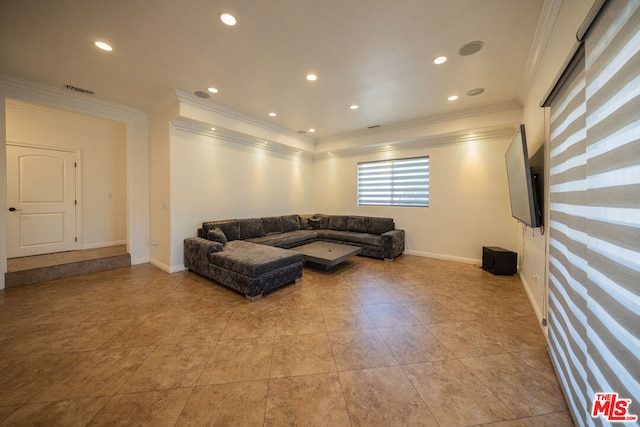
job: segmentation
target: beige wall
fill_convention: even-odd
[[[169,204],[170,228],[167,233],[170,238],[170,251],[169,272],[183,269],[183,240],[187,237],[195,236],[197,229],[203,221],[221,219],[258,217],[308,212],[311,208],[313,181],[313,166],[311,161],[294,155],[278,153],[265,148],[251,146],[236,142],[230,142],[208,135],[178,129],[171,125],[169,174],[170,178]],[[163,209],[158,202],[153,203],[153,215],[159,214],[157,209]],[[160,241],[154,227],[151,238]],[[162,194],[161,189],[152,193]]]
[[[80,154],[80,190],[79,201],[81,216],[81,227],[79,239],[82,248],[93,248],[127,243],[127,157],[126,153],[127,129],[124,123],[92,117],[15,100],[6,100],[6,124],[7,142],[40,146],[78,150]]]
[[[395,219],[396,227],[406,230],[406,253],[474,263],[480,263],[482,246],[501,246],[514,251],[519,251],[517,223],[511,218],[504,155],[510,140],[502,138],[489,141],[471,141],[368,154],[355,157],[337,157],[317,161],[314,167],[314,211],[332,214],[348,214],[391,217]],[[357,162],[399,158],[425,156],[430,156],[430,206],[426,208],[402,207],[357,207]]]

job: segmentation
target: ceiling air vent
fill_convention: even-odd
[[[376,125],[368,126],[368,129],[372,129],[381,127],[382,126],[378,124]]]
[[[88,95],[94,95],[94,92],[92,91],[77,87],[70,85],[64,85],[63,87],[66,89],[77,92],[82,93]]]

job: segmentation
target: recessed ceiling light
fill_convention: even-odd
[[[98,41],[94,42],[95,46],[102,50],[107,51],[111,51],[113,50],[111,46],[108,44],[104,42]]]
[[[217,89],[213,87],[209,87],[207,90],[211,93],[218,93],[218,89]]]
[[[235,26],[237,22],[236,17],[229,13],[221,13],[219,16],[221,21],[225,24],[229,26]]]
[[[277,113],[273,112],[271,112],[267,114],[271,117],[276,117],[277,115]]]
[[[311,74],[307,74],[306,79],[309,81],[316,81],[317,79],[317,75],[315,74],[309,73]]]
[[[215,127],[211,127],[210,129],[211,131],[215,131],[217,129]]]
[[[353,110],[357,110],[359,107],[360,106],[353,104],[355,105],[351,105],[349,108]]]
[[[263,141],[263,144],[266,145],[269,143],[267,141]]]
[[[459,97],[456,95],[451,95],[453,96],[449,96],[448,99],[450,101],[454,101],[458,99]]]
[[[442,64],[447,61],[447,57],[445,56],[438,56],[440,57],[436,57],[433,61],[434,64],[438,65]]]
[[[309,128],[311,129],[308,129],[308,132],[313,133],[317,131],[313,128]]]

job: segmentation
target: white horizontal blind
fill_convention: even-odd
[[[612,0],[607,3],[585,38],[583,63],[551,104],[550,197],[550,270],[549,328],[550,350],[571,410],[578,425],[590,426],[611,425],[601,416],[593,418],[590,413],[596,392],[617,393],[621,399],[632,399],[628,414],[640,415],[640,20],[640,2],[636,0]]]
[[[357,201],[359,206],[375,205],[429,207],[429,157],[424,157],[362,163],[358,163],[358,197]]]

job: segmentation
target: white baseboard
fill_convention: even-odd
[[[460,262],[468,264],[481,264],[481,259],[468,258],[448,255],[433,253],[411,250],[405,250],[404,253],[406,254],[424,257],[452,261]]]
[[[170,266],[166,264],[156,260],[151,259],[150,258],[149,263],[161,269],[166,272],[171,273],[179,272],[182,271],[186,270],[185,266],[182,264],[180,265]]]
[[[530,303],[533,309],[535,314],[538,321],[538,325],[540,326],[545,337],[548,342],[548,326],[542,326],[543,315],[541,311],[536,302],[535,298],[531,292],[530,287],[527,281],[522,273],[519,273],[519,277],[524,288]]]

